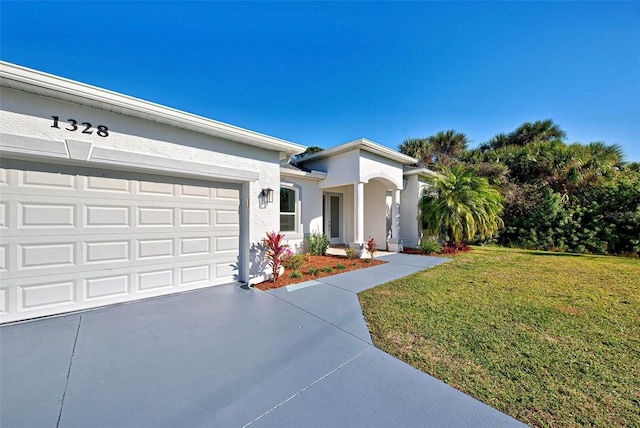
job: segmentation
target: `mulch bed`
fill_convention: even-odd
[[[288,278],[292,270],[285,270],[284,274],[280,276],[277,282],[267,281],[255,285],[256,289],[267,290],[307,281],[313,280],[333,275],[374,266],[385,263],[386,262],[380,260],[360,259],[352,259],[350,260],[345,257],[337,256],[308,256],[308,260],[299,271],[303,276],[300,278]],[[319,270],[327,267],[331,268],[333,272],[319,272],[315,275],[308,275],[309,268],[313,268]],[[339,269],[335,267],[340,264],[346,267],[343,269]]]

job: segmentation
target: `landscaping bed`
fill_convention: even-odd
[[[256,289],[267,290],[307,281],[313,280],[337,274],[365,268],[385,263],[381,260],[361,259],[349,259],[345,257],[337,256],[322,256],[304,255],[305,260],[303,266],[296,271],[302,276],[298,277],[290,277],[293,271],[289,268],[281,275],[275,283],[272,281],[266,281],[255,285]]]

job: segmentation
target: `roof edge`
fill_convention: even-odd
[[[70,95],[103,103],[109,105],[128,109],[154,117],[162,118],[170,124],[186,126],[205,134],[216,136],[241,143],[280,152],[289,155],[301,154],[307,147],[302,145],[200,116],[119,93],[14,64],[4,61],[0,61],[0,77],[6,79],[55,91]],[[24,86],[22,90],[30,92],[28,86]]]
[[[418,162],[419,160],[398,152],[380,144],[364,138],[360,138],[355,140],[339,145],[305,157],[296,161],[295,163],[304,163],[308,161],[322,159],[341,154],[356,149],[361,149],[366,151],[400,163],[404,165],[412,165]]]
[[[434,171],[430,170],[423,166],[419,167],[410,167],[405,166],[403,169],[403,176],[411,176],[415,175],[424,176],[430,176],[439,175]]]
[[[281,176],[302,177],[310,179],[318,180],[318,181],[326,179],[327,173],[322,171],[310,170],[309,172],[301,170],[295,170],[287,168],[283,168],[281,165],[280,170]]]

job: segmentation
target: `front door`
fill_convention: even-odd
[[[344,243],[342,232],[342,194],[334,193],[325,193],[324,198],[324,215],[325,223],[324,225],[325,233],[329,238],[331,244]]]

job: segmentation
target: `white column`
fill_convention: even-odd
[[[392,191],[392,238],[396,239],[400,239],[400,189],[396,189]]]
[[[354,239],[355,243],[364,243],[364,183],[358,182],[354,184]]]

